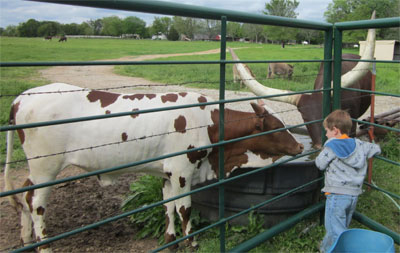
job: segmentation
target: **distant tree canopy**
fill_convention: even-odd
[[[295,0],[269,0],[271,1],[265,4],[265,10],[262,12],[267,15],[277,16],[291,18],[297,18],[298,13],[295,12],[299,4],[299,2]],[[273,40],[280,41],[283,43],[290,40],[295,40],[297,35],[296,29],[290,28],[271,26],[267,26],[264,30],[266,35],[269,40]]]
[[[376,10],[376,18],[400,17],[400,9],[399,0],[332,0],[324,14],[326,21],[332,23],[348,21],[365,20],[370,18],[373,11]],[[366,32],[365,30],[354,30],[350,31],[345,31],[343,35],[343,42],[357,42],[360,40],[365,40]],[[377,29],[377,35],[378,39],[399,39],[400,37],[399,28],[390,28],[388,29]]]
[[[162,33],[170,40],[177,40],[181,38],[198,39],[215,39],[220,33],[221,26],[219,21],[180,17],[155,17],[151,26],[146,26],[145,21],[133,16],[122,18],[115,16],[111,16],[76,24],[77,23],[63,24],[52,21],[38,21],[34,19],[30,19],[17,25],[12,25],[0,29],[0,35],[7,36],[34,37],[40,37],[60,35],[95,35],[118,36],[125,34],[138,34],[142,38],[149,38],[153,35]],[[242,23],[227,22],[227,36],[234,39],[243,38],[256,42],[267,41],[272,41],[284,43],[291,41],[315,43],[322,43],[324,38],[321,31]],[[333,23],[338,22],[369,19],[373,10],[377,11],[377,18],[395,17],[400,16],[399,4],[398,0],[332,0],[324,14],[327,22]],[[299,5],[299,0],[267,0],[263,14],[291,18],[298,18],[296,10]],[[400,39],[400,27],[385,29],[377,29],[378,39]],[[344,31],[343,42],[357,42],[365,39],[366,30],[355,30],[353,31]]]
[[[265,9],[263,12],[264,14],[278,16],[284,17],[295,18],[297,17],[298,13],[295,12],[299,4],[299,2],[295,0],[271,0],[270,2],[265,4]]]
[[[1,35],[9,36],[32,37],[39,37],[61,35],[97,35],[120,36],[123,34],[138,34],[142,37],[149,37],[149,33],[144,20],[132,16],[122,19],[116,16],[111,16],[109,17],[105,17],[100,19],[87,21],[80,24],[73,23],[69,24],[61,24],[57,22],[49,21],[37,21],[34,19],[29,19],[28,21],[21,23],[17,26],[9,26],[4,29],[0,30]]]

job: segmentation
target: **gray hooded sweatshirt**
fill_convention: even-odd
[[[331,138],[324,144],[324,148],[315,160],[316,165],[321,171],[325,170],[325,185],[322,191],[337,194],[343,194],[357,196],[362,193],[362,186],[367,170],[368,164],[367,159],[381,153],[381,149],[378,145],[352,138],[343,139]]]

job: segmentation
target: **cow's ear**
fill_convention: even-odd
[[[252,102],[251,105],[257,116],[261,117],[263,114],[265,109],[261,106],[260,106],[256,103]]]
[[[253,109],[258,117],[264,117],[267,112],[267,111],[262,105],[252,102],[251,105]]]

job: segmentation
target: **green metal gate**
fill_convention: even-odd
[[[45,66],[104,65],[139,65],[162,64],[214,64],[219,65],[220,75],[219,101],[180,106],[173,106],[161,109],[144,110],[132,112],[116,113],[105,115],[54,121],[12,126],[1,126],[0,131],[5,131],[92,120],[131,115],[141,113],[149,113],[164,110],[171,110],[206,105],[219,104],[220,114],[220,122],[224,121],[224,108],[227,103],[251,100],[257,98],[269,98],[277,95],[225,100],[225,72],[227,64],[242,63],[266,63],[274,61],[226,61],[226,25],[228,21],[319,30],[325,32],[324,60],[307,61],[311,62],[324,62],[323,117],[330,113],[331,93],[333,89],[333,109],[340,108],[340,85],[342,54],[342,31],[352,29],[398,27],[400,23],[400,18],[390,18],[374,20],[338,23],[333,25],[329,23],[315,22],[234,11],[209,8],[157,1],[135,0],[103,0],[99,1],[51,0],[36,0],[34,1],[130,11],[133,11],[207,19],[221,20],[221,28],[220,61],[182,61],[166,62],[162,61],[146,62],[117,62],[113,61],[97,62],[27,62],[23,63],[7,62],[1,62],[0,67]],[[220,252],[225,252],[225,223],[234,218],[292,193],[322,180],[320,178],[281,195],[272,200],[261,203],[236,215],[225,218],[224,211],[224,184],[239,178],[268,169],[276,165],[318,152],[312,151],[235,177],[224,179],[224,171],[223,146],[229,143],[258,136],[257,135],[249,136],[228,141],[224,141],[224,124],[220,123],[219,131],[219,143],[169,154],[154,158],[68,178],[0,193],[1,197],[62,183],[138,165],[213,147],[219,147],[222,152],[219,152],[219,181],[215,183],[175,197],[92,224],[45,240],[19,249],[14,252],[23,252],[81,232],[128,216],[209,188],[218,186],[220,203],[219,221],[192,234],[165,245],[154,251],[160,251],[168,247],[216,226],[220,226]],[[324,209],[324,203],[320,202],[248,241],[231,250],[233,252],[241,252],[250,250],[266,240],[291,227],[304,218]],[[357,212],[354,217],[361,222],[374,229],[389,234],[399,244],[399,235]],[[333,79],[334,87],[331,89],[332,63],[336,65]],[[293,126],[285,129],[293,128],[322,121],[323,119]],[[290,95],[317,92],[315,91],[305,91],[285,94]],[[389,160],[383,157],[375,157],[400,166],[398,162]],[[334,61],[332,57],[333,36],[334,38]],[[379,61],[383,62],[400,63],[400,61]],[[262,133],[267,134],[282,130],[282,129]],[[388,193],[399,200],[399,195]],[[393,131],[400,132],[400,129],[388,128]],[[298,62],[297,59],[285,62]],[[384,94],[399,97],[400,95]],[[347,88],[345,89],[360,91],[355,89]],[[382,94],[376,92],[369,93]]]

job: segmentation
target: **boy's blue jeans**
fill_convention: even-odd
[[[328,194],[327,197],[325,209],[325,225],[326,233],[320,247],[320,252],[327,252],[331,247],[341,233],[348,229],[350,223],[357,204],[358,196],[345,195],[335,194]]]

